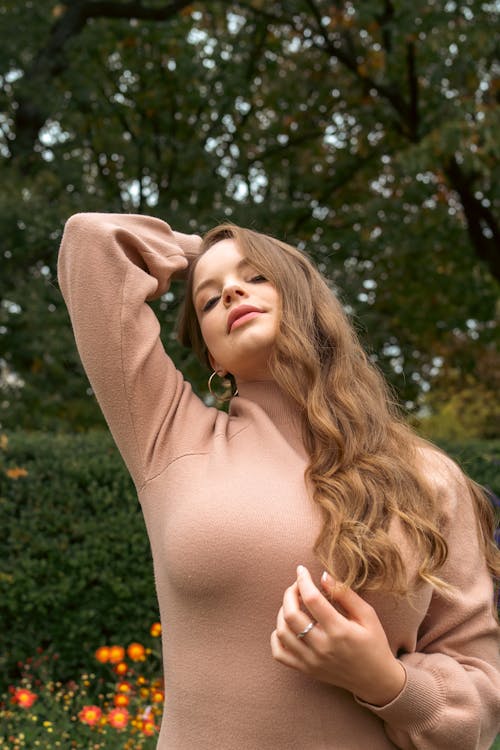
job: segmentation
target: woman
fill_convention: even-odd
[[[343,750],[413,748],[420,750],[490,748],[499,726],[500,690],[497,623],[494,615],[491,574],[499,571],[498,555],[492,542],[492,515],[484,496],[450,459],[412,434],[397,417],[380,377],[363,352],[337,300],[304,254],[272,238],[232,226],[217,227],[203,239],[174,232],[160,219],[134,215],[78,214],[69,220],[62,240],[59,275],[82,360],[111,430],[136,485],[151,543],[158,598],[165,633],[163,645],[167,701],[158,750]],[[230,377],[234,393],[228,414],[201,402],[167,357],[159,339],[159,325],[146,301],[165,294],[172,276],[189,278],[180,336],[208,362],[217,376]]]

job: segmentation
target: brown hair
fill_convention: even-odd
[[[229,224],[224,224],[209,231],[203,239],[202,254],[221,239],[232,238],[253,267],[275,286],[279,293],[282,305],[280,327],[270,363],[273,378],[297,404],[302,414],[304,442],[311,460],[305,475],[313,489],[313,499],[322,510],[323,526],[314,546],[314,553],[334,578],[356,589],[384,589],[403,594],[408,591],[407,572],[398,546],[388,533],[390,521],[396,518],[415,549],[419,562],[418,578],[446,588],[436,573],[446,560],[448,547],[440,530],[440,510],[436,490],[424,479],[421,448],[426,446],[437,453],[438,449],[417,437],[403,421],[383,377],[368,358],[341,304],[319,272],[302,252],[274,238]],[[494,517],[491,505],[478,485],[462,475],[474,499],[480,539],[491,572],[496,575],[500,572],[499,554],[493,542]],[[190,269],[184,306],[180,316],[179,337],[183,344],[192,347],[201,359],[208,363],[207,353],[193,305],[192,288],[195,260]]]

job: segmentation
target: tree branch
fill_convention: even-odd
[[[144,7],[139,0],[121,3],[110,0],[76,0],[66,5],[66,11],[52,26],[47,42],[35,57],[19,85],[20,93],[17,102],[17,108],[14,119],[16,138],[10,147],[12,157],[27,157],[29,163],[32,148],[49,113],[50,99],[34,104],[31,92],[46,88],[49,79],[61,73],[66,65],[64,50],[67,42],[81,32],[89,19],[101,17],[112,18],[134,18],[143,20],[164,21],[174,16],[182,9],[190,4],[190,0],[175,0],[161,7]]]
[[[391,105],[403,122],[408,121],[408,105],[395,87],[377,82],[367,74],[361,73],[357,62],[355,52],[346,50],[346,46],[335,42],[329,35],[321,23],[321,14],[314,1],[315,0],[306,0],[309,6],[317,24],[317,30],[324,40],[326,50],[332,57],[336,57],[339,61],[353,73],[363,86],[365,90],[375,89],[381,97],[386,99]]]
[[[445,173],[452,187],[460,197],[466,220],[469,237],[478,257],[485,262],[494,278],[500,282],[500,228],[492,211],[475,197],[473,184],[475,176],[471,174],[466,174],[454,156],[445,168]]]
[[[382,39],[384,48],[389,55],[392,51],[392,35],[388,27],[394,18],[395,11],[393,3],[389,0],[385,0],[383,12],[376,18],[382,31]]]
[[[418,143],[419,139],[419,98],[418,79],[416,71],[416,58],[415,45],[414,41],[409,41],[407,47],[407,71],[409,95],[408,128],[408,133],[410,140],[414,143]]]
[[[316,198],[320,204],[326,203],[331,206],[333,195],[350,183],[354,176],[360,172],[371,163],[380,158],[381,154],[379,151],[375,150],[366,157],[353,160],[349,160],[335,169],[335,173],[332,179],[320,183],[322,188]],[[293,230],[296,234],[302,225],[308,221],[311,217],[311,210],[309,205],[306,210],[298,216],[293,225]],[[348,224],[350,226],[357,221],[357,217]]]

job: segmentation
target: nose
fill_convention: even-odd
[[[223,301],[226,307],[233,303],[235,300],[246,296],[246,293],[242,286],[237,283],[229,283],[224,287],[222,295]]]

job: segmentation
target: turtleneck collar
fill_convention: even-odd
[[[264,381],[248,381],[238,384],[238,395],[232,399],[230,407],[230,414],[235,414],[238,410],[238,399],[245,399],[254,403],[260,407],[277,427],[289,431],[301,434],[301,416],[300,409],[290,396],[273,380]]]

